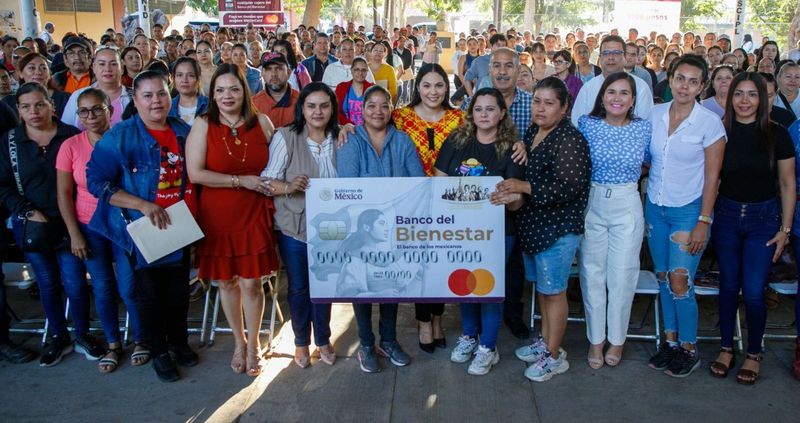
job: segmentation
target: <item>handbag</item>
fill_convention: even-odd
[[[60,218],[48,218],[47,222],[32,221],[26,217],[22,217],[22,245],[19,246],[23,252],[34,252],[39,253],[52,252],[69,246],[69,240],[65,226]],[[9,156],[15,180],[19,194],[24,197],[24,191],[22,186],[18,163],[17,148],[15,140],[15,130],[8,131]]]

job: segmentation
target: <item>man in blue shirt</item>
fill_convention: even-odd
[[[306,68],[313,82],[318,82],[322,81],[325,70],[330,63],[334,63],[338,61],[335,56],[330,54],[330,41],[328,35],[322,32],[317,32],[314,44],[314,55],[302,61],[302,63]]]
[[[490,55],[485,55],[474,59],[465,74],[464,87],[468,97],[471,97],[478,88],[482,88],[484,80],[488,82],[489,74]],[[492,52],[495,48],[507,47],[507,38],[502,34],[494,34],[489,40]],[[487,82],[486,86],[490,86]]]

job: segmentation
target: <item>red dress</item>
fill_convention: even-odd
[[[207,280],[228,280],[237,275],[242,278],[258,278],[278,269],[272,221],[273,204],[271,198],[245,188],[215,188],[204,186],[200,190],[197,216],[198,223],[205,235],[198,248],[199,278]],[[227,126],[208,122],[206,168],[212,171],[230,175],[259,175],[268,162],[268,142],[259,124],[246,131],[242,125],[238,127],[240,145],[236,145],[231,129]]]

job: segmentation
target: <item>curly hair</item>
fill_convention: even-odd
[[[494,144],[498,159],[502,159],[510,151],[517,139],[516,127],[514,124],[503,96],[497,89],[488,87],[479,89],[473,96],[469,104],[464,125],[453,131],[448,138],[452,139],[455,148],[460,149],[466,148],[469,143],[476,142],[477,132],[477,128],[474,123],[473,115],[473,111],[477,98],[484,96],[490,96],[494,97],[501,111],[505,113],[497,127],[497,136]]]

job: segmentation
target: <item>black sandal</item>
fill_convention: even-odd
[[[723,379],[727,377],[731,367],[735,366],[736,359],[735,350],[732,348],[726,348],[722,347],[724,348],[720,348],[720,353],[730,354],[731,358],[727,364],[723,362],[717,360],[711,363],[709,367],[709,370],[712,376]]]
[[[740,368],[737,374],[736,379],[738,383],[745,385],[754,385],[759,377],[759,372],[747,369],[742,369]],[[763,359],[763,354],[747,354],[745,360],[745,361],[750,360],[760,363]]]
[[[122,347],[117,347],[115,348],[110,348],[106,351],[105,355],[101,358],[98,364],[98,368],[101,373],[110,373],[114,371],[118,368],[120,358],[122,354]]]

